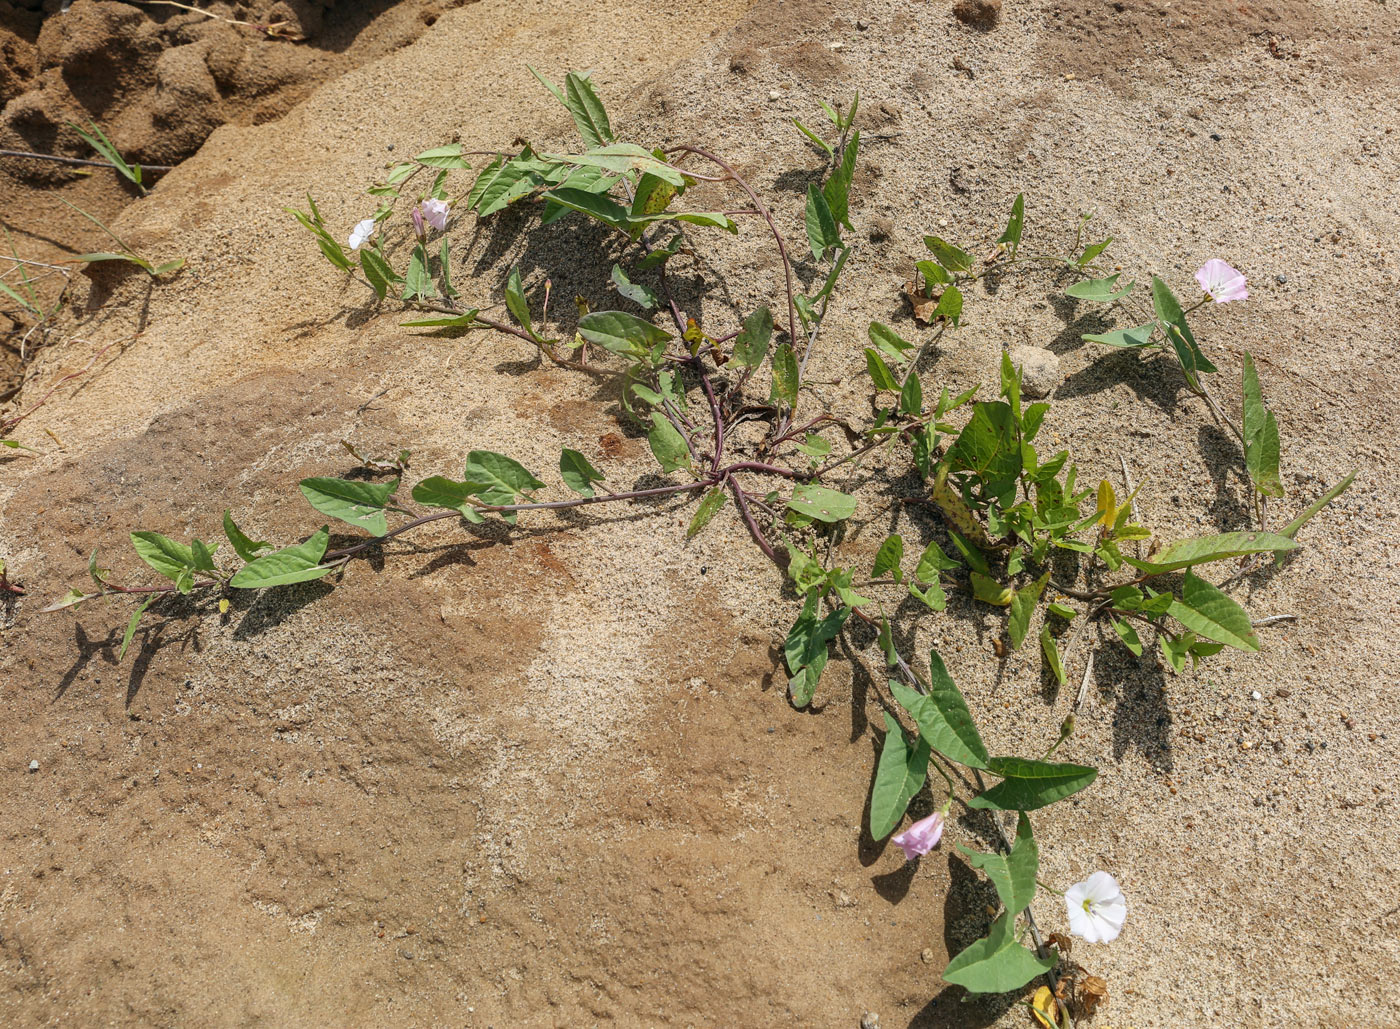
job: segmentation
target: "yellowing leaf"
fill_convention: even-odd
[[[1048,986],[1041,986],[1034,995],[1031,1004],[1031,1009],[1034,1020],[1045,1029],[1058,1029],[1058,1006],[1056,1000]]]

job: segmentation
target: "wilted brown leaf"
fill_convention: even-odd
[[[925,295],[922,289],[915,280],[911,280],[904,285],[904,292],[912,307],[915,320],[928,325],[937,306],[937,298],[930,298]]]
[[[1108,998],[1107,982],[1098,976],[1087,975],[1079,985],[1079,1003],[1085,1015],[1092,1014],[1099,1005],[1106,1002]]]

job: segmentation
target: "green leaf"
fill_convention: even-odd
[[[1008,855],[976,852],[960,844],[958,848],[968,857],[969,864],[985,873],[992,882],[1007,914],[1014,917],[1027,908],[1034,897],[1039,863],[1038,850],[1027,815],[1023,811],[1019,813],[1016,837]]]
[[[474,484],[481,484],[481,488],[477,490],[478,497],[485,503],[493,505],[507,505],[516,503],[530,491],[546,486],[516,460],[495,452],[474,450],[469,453],[464,472],[464,480]]]
[[[677,221],[704,226],[721,228],[732,234],[737,234],[738,226],[730,217],[720,212],[696,212],[688,211],[671,216]]]
[[[905,359],[905,352],[914,348],[914,344],[904,340],[900,336],[887,326],[881,323],[872,321],[869,326],[868,333],[870,340],[885,357],[902,363]]]
[[[1009,993],[1019,989],[1037,976],[1053,968],[1059,959],[1052,954],[1043,959],[1016,941],[1015,917],[1004,912],[993,922],[989,935],[966,948],[952,959],[942,974],[946,982],[963,987],[972,993]]]
[[[1280,532],[1281,536],[1292,539],[1303,526],[1314,516],[1350,486],[1354,480],[1357,473],[1354,469],[1339,483],[1306,509]],[[1277,562],[1281,563],[1283,555],[1279,553],[1276,558]]]
[[[399,484],[397,478],[383,484],[326,477],[303,479],[299,485],[301,492],[316,510],[358,528],[366,529],[373,537],[383,536],[388,529],[384,509]]]
[[[681,190],[678,186],[652,173],[644,173],[637,184],[630,212],[634,219],[662,214]]]
[[[573,117],[576,127],[587,145],[592,148],[602,147],[612,142],[613,134],[605,109],[587,78],[575,72],[569,72],[566,76],[563,102]]]
[[[335,569],[336,565],[324,566],[319,563],[326,552],[329,540],[329,526],[325,526],[304,543],[286,548],[258,558],[244,566],[229,582],[234,588],[257,589],[319,579]]]
[[[1154,310],[1177,356],[1183,371],[1191,388],[1199,392],[1198,372],[1214,373],[1217,369],[1204,356],[1186,322],[1184,313],[1178,300],[1165,282],[1154,275],[1152,289]]]
[[[648,442],[653,453],[663,471],[669,472],[690,466],[690,453],[684,438],[661,411],[651,413],[652,428],[648,433]]]
[[[1075,263],[1080,267],[1084,267],[1092,263],[1113,241],[1113,237],[1109,237],[1099,243],[1087,246]]]
[[[437,294],[428,267],[428,258],[425,246],[419,244],[413,249],[405,276],[402,296],[403,300],[422,299],[433,299]]]
[[[974,472],[983,482],[986,492],[992,496],[1003,496],[1017,483],[1022,470],[1022,459],[1013,412],[1008,404],[998,401],[975,403],[971,417],[948,452],[948,458],[954,465]]]
[[[1097,770],[1091,767],[1065,763],[1055,763],[1011,757],[997,757],[988,762],[988,771],[1003,777],[1003,781],[969,801],[969,808],[978,809],[1030,811],[1043,807],[1076,793],[1090,785],[1097,778]]]
[[[1275,416],[1264,404],[1256,369],[1250,355],[1246,352],[1243,359],[1243,428],[1245,459],[1248,471],[1255,488],[1264,496],[1283,497],[1284,493],[1280,472],[1280,446],[1278,426]]]
[[[518,323],[533,337],[534,335],[529,304],[523,293],[520,273],[518,265],[511,269],[505,289],[505,300],[508,310]]]
[[[925,236],[924,241],[926,246],[933,254],[938,263],[950,273],[969,272],[973,266],[973,259],[970,254],[936,236]]]
[[[767,354],[770,344],[773,329],[772,314],[767,306],[759,308],[744,320],[742,328],[733,345],[732,361],[740,367],[756,368],[761,365]]]
[[[218,548],[218,543],[212,549],[196,537],[191,544],[191,551],[193,559],[193,566],[195,570],[213,573],[217,570],[212,556]]]
[[[39,613],[49,613],[75,606],[87,599],[100,594],[87,595],[75,588],[70,588],[59,600],[41,609]]]
[[[810,183],[808,189],[805,220],[810,249],[815,260],[823,260],[828,250],[841,244],[839,231],[834,217],[826,199],[814,183]]]
[[[1047,605],[1047,609],[1050,613],[1070,621],[1080,613],[1073,608],[1061,603],[1056,602],[1052,602]]]
[[[693,538],[709,523],[722,505],[724,500],[723,489],[715,488],[708,491],[700,502],[686,532],[686,539]]]
[[[459,142],[438,147],[419,153],[412,159],[420,164],[439,169],[469,169],[470,165],[462,155],[462,146]]]
[[[911,750],[900,724],[886,711],[884,715],[887,730],[877,767],[871,795],[869,822],[871,837],[876,840],[882,840],[892,832],[903,816],[910,802],[923,786],[927,776],[930,748],[926,740],[920,738]]]
[[[1195,642],[1195,633],[1187,631],[1183,636],[1174,639],[1161,632],[1158,637],[1165,658],[1172,669],[1179,674],[1184,671],[1186,658]]]
[[[793,348],[789,343],[783,343],[773,352],[772,363],[773,385],[771,395],[772,399],[782,406],[791,407],[796,404],[800,387],[799,368]]]
[[[1034,610],[1049,579],[1050,572],[1046,571],[1040,578],[1017,591],[1011,601],[1008,631],[1014,649],[1018,649],[1024,640],[1029,628],[1029,621]]]
[[[527,69],[553,94],[562,106],[568,107],[568,102],[562,90],[546,78],[537,70],[533,66],[526,64]]]
[[[122,661],[138,627],[141,617],[158,595],[152,595],[143,600],[131,616],[125,629],[118,655],[118,664]]]
[[[849,219],[849,191],[853,178],[857,154],[859,149],[860,133],[857,129],[852,135],[842,153],[840,162],[834,170],[822,189],[823,197],[835,222],[845,226],[848,230],[855,231]]]
[[[1157,327],[1155,321],[1143,325],[1127,329],[1117,330],[1102,334],[1085,334],[1081,336],[1083,340],[1121,348],[1138,348],[1150,345],[1153,333]]]
[[[948,557],[936,541],[930,541],[920,557],[914,576],[920,583],[932,583],[937,582],[941,571],[950,571],[962,567],[959,562]]]
[[[1182,599],[1171,604],[1168,609],[1169,615],[1200,636],[1245,651],[1259,651],[1259,643],[1252,629],[1249,616],[1237,603],[1212,584],[1187,570],[1184,581]]]
[[[1002,234],[995,242],[999,244],[1007,244],[1014,257],[1022,237],[1024,214],[1024,195],[1019,192],[1013,203],[1012,210],[1006,228]]]
[[[605,480],[605,476],[594,467],[580,452],[567,448],[562,449],[559,465],[561,476],[566,486],[575,492],[585,497],[595,496],[591,483]]]
[[[226,536],[238,557],[246,562],[254,560],[273,548],[268,541],[255,541],[251,539],[242,532],[231,517],[231,512],[225,509],[223,520],[223,528]]]
[[[949,759],[969,767],[980,769],[988,767],[990,759],[963,697],[948,673],[937,651],[930,651],[931,677],[929,693],[922,694],[901,683],[891,680],[889,686],[893,696],[914,718],[924,739],[937,751]]]
[[[1180,541],[1170,545],[1160,552],[1150,562],[1124,556],[1124,560],[1139,570],[1153,574],[1182,569],[1199,564],[1242,557],[1247,555],[1274,552],[1281,553],[1296,549],[1298,544],[1285,534],[1278,535],[1261,532],[1234,532]]]
[[[827,523],[836,523],[851,517],[856,511],[858,501],[855,497],[827,488],[809,484],[800,484],[795,487],[793,497],[788,501],[787,508],[810,518]]]
[[[132,165],[126,162],[116,147],[93,121],[89,120],[90,133],[69,121],[69,126],[121,174],[136,185],[143,195],[147,192],[143,185],[140,165]]]
[[[457,482],[441,476],[434,476],[422,480],[413,487],[411,495],[414,501],[425,506],[455,510],[459,511],[468,522],[478,523],[484,521],[483,516],[468,499],[481,489],[481,484],[469,482]]]
[[[942,317],[956,326],[960,323],[960,316],[963,306],[963,296],[960,290],[954,285],[948,285],[944,290],[930,318],[934,320]]]
[[[620,175],[629,174],[649,174],[677,188],[683,187],[686,183],[683,173],[641,146],[628,143],[612,143],[605,146],[593,147],[583,154],[541,154],[542,160],[598,169]]]
[[[637,263],[638,270],[644,270],[659,264],[663,265],[671,258],[676,256],[685,240],[682,233],[678,232],[671,236],[664,245],[653,245],[652,251],[640,259]]]
[[[362,246],[359,252],[361,266],[366,279],[372,287],[378,299],[383,300],[387,293],[390,283],[396,281],[397,277],[382,256],[370,246]]]
[[[1106,278],[1084,280],[1073,284],[1065,290],[1066,295],[1076,299],[1082,299],[1102,303],[1111,303],[1127,295],[1136,284],[1131,282],[1121,290],[1117,289],[1115,284],[1121,275],[1115,274]]]
[[[1013,590],[1008,586],[1004,586],[988,576],[979,572],[973,571],[970,575],[974,595],[977,600],[999,607],[1007,607],[1013,602]]]
[[[1141,656],[1143,651],[1142,643],[1134,627],[1125,620],[1111,618],[1110,620],[1113,628],[1125,646],[1136,656]]]
[[[789,632],[784,645],[785,660],[790,673],[789,692],[793,704],[800,708],[810,703],[820,676],[828,658],[827,643],[838,633],[851,613],[848,608],[841,608],[822,619],[816,618],[821,591],[812,588],[808,593],[801,613]]]
[[[614,353],[641,360],[646,358],[653,347],[672,339],[673,335],[644,319],[628,313],[619,311],[600,311],[587,313],[579,320],[578,331],[585,339]]]
[[[879,578],[887,573],[893,572],[896,583],[902,579],[902,571],[900,567],[904,551],[904,543],[902,537],[897,534],[891,534],[880,547],[875,558],[872,574],[872,578]]]
[[[611,279],[620,294],[645,309],[650,310],[658,306],[658,299],[656,293],[649,287],[642,284],[633,284],[618,264],[613,264]]]
[[[796,128],[812,142],[820,148],[829,156],[834,154],[835,148],[829,143],[822,139],[809,129],[795,117],[791,119]]]
[[[877,391],[883,391],[900,392],[899,383],[882,357],[875,349],[865,348],[864,352],[868,371]]]
[[[911,371],[901,391],[899,408],[902,414],[917,416],[922,412],[923,404],[923,390],[918,374]]]
[[[439,258],[441,281],[441,291],[443,296],[454,300],[459,294],[451,282],[450,265],[450,253],[448,237],[442,237]]]
[[[181,574],[195,567],[193,554],[190,547],[180,544],[157,532],[139,531],[130,534],[130,540],[136,552],[146,564],[162,575],[172,580],[178,580]]]
[[[924,281],[924,292],[926,296],[932,296],[940,286],[952,283],[952,278],[944,268],[934,261],[923,260],[916,262],[916,267]]]
[[[1050,627],[1046,624],[1042,629],[1039,638],[1046,661],[1060,686],[1065,686],[1068,680],[1056,642],[1050,631]]]

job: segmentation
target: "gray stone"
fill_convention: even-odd
[[[1008,351],[1012,364],[1022,369],[1022,393],[1025,398],[1038,399],[1048,396],[1061,382],[1060,364],[1058,356],[1047,349],[1026,345],[1012,345]]]

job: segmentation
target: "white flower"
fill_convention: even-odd
[[[1070,887],[1065,894],[1067,913],[1072,933],[1092,943],[1109,942],[1117,938],[1120,933],[1126,917],[1126,900],[1115,879],[1107,872],[1097,871],[1086,880]]]
[[[351,250],[358,250],[372,234],[376,224],[374,218],[367,218],[356,224],[350,235],[348,242]]]
[[[1210,260],[1197,271],[1196,278],[1202,289],[1206,293],[1217,303],[1225,303],[1249,298],[1245,276],[1222,259],[1215,258]]]

